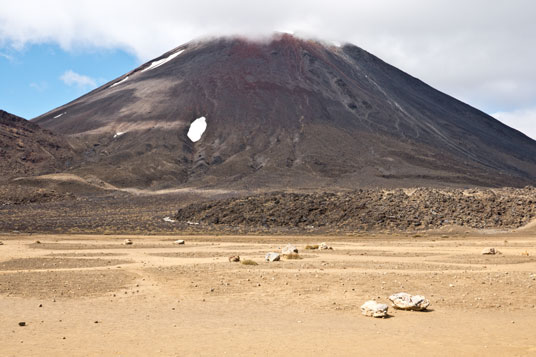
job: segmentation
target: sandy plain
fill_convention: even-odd
[[[182,246],[172,244],[178,236],[53,235],[0,234],[0,305],[0,356],[298,356],[414,355],[437,356],[515,356],[536,355],[536,236],[530,229],[513,233],[433,235],[291,236],[181,236],[187,243]],[[369,298],[388,304],[388,295],[402,291],[426,296],[432,302],[428,312],[409,312],[390,309],[390,318],[378,319],[362,316],[359,308]],[[297,245],[302,259],[264,263],[265,252],[278,251],[288,242]],[[334,247],[332,251],[305,250],[305,245],[324,241]],[[258,262],[256,266],[228,262],[228,256],[235,255]],[[495,256],[481,256],[481,249],[493,246],[503,253]],[[133,239],[133,246],[122,245],[125,238]]]

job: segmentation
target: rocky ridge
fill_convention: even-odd
[[[360,190],[338,193],[268,193],[239,198],[232,198],[203,203],[194,203],[178,210],[175,219],[179,222],[197,222],[202,226],[221,227],[243,227],[252,229],[285,227],[306,230],[376,231],[380,230],[399,231],[435,229],[448,226],[457,226],[475,229],[509,229],[521,227],[536,217],[536,187],[527,187],[523,189],[437,189],[429,188],[385,190],[379,189]]]

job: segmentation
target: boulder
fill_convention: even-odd
[[[323,242],[319,245],[318,249],[321,250],[330,250],[334,249],[332,247],[327,245],[327,243]]]
[[[392,294],[389,298],[394,308],[404,310],[414,310],[419,311],[426,310],[430,303],[424,296],[418,295],[413,295],[401,292],[403,293]]]
[[[268,252],[265,257],[265,261],[271,262],[275,261],[279,261],[280,259],[280,255],[278,253],[272,252]]]
[[[229,259],[229,262],[240,262],[240,256],[236,255],[237,256],[231,256],[227,259]]]
[[[487,247],[489,248],[484,248],[481,253],[483,255],[491,255],[500,254],[500,252],[494,248],[492,247]]]
[[[183,245],[185,244],[185,241],[183,240],[177,240],[173,242],[174,244]]]
[[[133,243],[133,241],[129,239],[125,239],[123,243],[125,245],[132,245]]]
[[[294,246],[290,244],[287,244],[284,248],[283,246],[282,253],[283,255],[287,255],[296,253],[296,254],[298,253],[298,249]]]
[[[388,305],[379,303],[373,300],[372,300],[365,302],[361,307],[362,314],[366,316],[375,317],[377,318],[386,317],[388,312]]]

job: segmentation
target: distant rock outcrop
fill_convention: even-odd
[[[386,230],[399,231],[433,229],[452,226],[479,229],[504,228],[517,228],[528,223],[536,217],[536,188],[528,187],[523,189],[504,189],[486,190],[438,189],[424,188],[409,190],[362,190],[338,193],[271,193],[192,204],[178,210],[175,218],[179,223],[194,220],[202,226],[221,227],[243,227],[253,229],[285,228],[311,231],[310,226],[314,226],[316,230]]]

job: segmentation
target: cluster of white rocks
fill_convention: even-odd
[[[431,303],[424,296],[418,295],[412,295],[402,292],[390,296],[389,299],[395,309],[403,310],[422,311],[426,310]],[[388,304],[379,303],[373,300],[369,300],[360,307],[363,315],[372,317],[383,318],[388,316]]]

